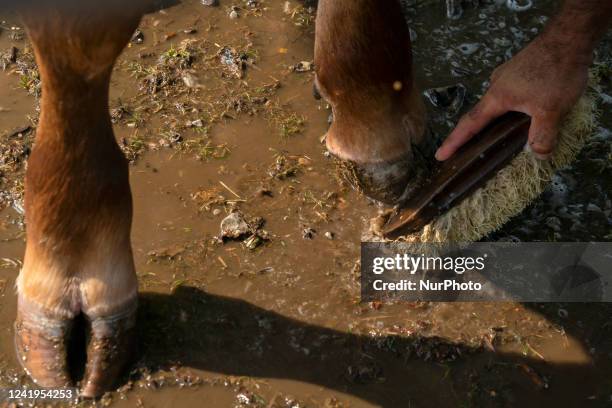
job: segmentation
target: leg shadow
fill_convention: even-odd
[[[519,402],[525,406],[547,406],[553,402],[567,407],[584,401],[584,395],[602,393],[596,384],[603,374],[593,367],[569,364],[554,365],[524,356],[495,353],[482,348],[471,348],[439,338],[414,335],[391,335],[372,337],[342,332],[301,322],[258,307],[243,300],[208,294],[196,288],[183,286],[170,295],[141,293],[139,319],[140,347],[140,363],[152,370],[166,369],[175,364],[229,375],[289,379],[317,385],[352,395],[374,404],[387,407],[420,406],[444,407],[465,404],[472,406],[513,406]]]

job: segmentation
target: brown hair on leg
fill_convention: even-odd
[[[413,146],[421,144],[424,138],[425,118],[424,108],[413,78],[410,36],[399,2],[395,0],[320,0],[317,16],[315,50],[316,81],[322,96],[329,101],[333,110],[334,120],[326,136],[327,148],[339,159],[351,161],[367,193],[383,201],[392,202],[402,193],[409,179],[415,175],[414,151]]]
[[[113,64],[139,23],[142,13],[128,5],[120,14],[118,9],[101,9],[85,1],[89,4],[71,4],[72,8],[49,4],[21,9],[21,13],[34,49],[42,80],[41,113],[34,147],[28,162],[25,187],[27,242],[23,268],[18,279],[19,301],[17,327],[27,327],[28,331],[16,330],[16,342],[21,361],[30,375],[43,386],[65,385],[53,381],[53,377],[66,378],[66,330],[50,329],[68,327],[75,316],[82,312],[92,321],[92,338],[88,353],[88,361],[106,360],[104,367],[94,363],[94,372],[88,369],[85,396],[95,396],[107,390],[124,364],[126,353],[109,354],[114,347],[128,348],[124,334],[132,329],[137,298],[137,284],[130,241],[132,206],[127,163],[115,140],[108,111],[108,91]],[[95,330],[99,321],[115,321],[110,330]],[[98,346],[103,336],[105,347]],[[105,375],[95,372],[104,369]]]

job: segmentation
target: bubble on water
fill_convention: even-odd
[[[464,43],[459,46],[459,50],[465,55],[470,55],[474,53],[480,48],[480,44],[476,43]]]
[[[532,8],[533,4],[533,1],[531,0],[520,1],[516,0],[507,0],[506,5],[510,10],[519,12],[526,11]]]
[[[552,205],[558,207],[564,205],[567,200],[569,189],[567,184],[565,180],[559,175],[555,174],[552,178],[551,182],[549,186],[550,202]]]
[[[502,37],[497,37],[499,38],[495,38],[493,41],[496,46],[503,47],[507,47],[511,45],[512,43],[508,38]]]
[[[496,25],[495,21],[488,21],[486,25],[486,27],[490,30],[495,30],[497,27],[497,23]]]

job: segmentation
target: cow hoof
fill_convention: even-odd
[[[24,370],[38,386],[57,388],[70,386],[71,384],[67,361],[67,344],[72,328],[72,320],[60,319],[55,319],[35,311],[26,311],[20,308],[15,324],[15,346],[18,359]]]
[[[413,161],[404,158],[390,162],[366,164],[362,164],[347,160],[343,160],[336,157],[337,167],[343,179],[347,182],[356,190],[373,199],[389,205],[394,205],[410,194],[410,186],[414,184],[418,184],[422,176],[419,168],[414,166]]]
[[[135,347],[136,302],[132,301],[113,316],[89,317],[84,313],[85,320],[78,315],[74,317],[63,317],[43,311],[20,297],[15,329],[15,346],[18,359],[23,369],[37,385],[46,388],[56,388],[71,387],[76,381],[71,375],[82,371],[83,361],[72,357],[80,355],[79,349],[84,350],[84,337],[78,333],[87,333],[87,342],[85,372],[81,385],[80,396],[84,398],[96,398],[111,390],[117,380],[130,361]],[[80,323],[85,323],[84,332]]]
[[[87,349],[87,361],[85,374],[81,389],[81,396],[85,398],[93,398],[101,396],[104,392],[109,391],[130,361],[134,353],[136,342],[135,324],[136,320],[136,304],[124,313],[116,316],[90,319],[91,333]]]

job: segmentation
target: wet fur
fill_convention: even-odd
[[[41,114],[35,142],[26,173],[25,194],[27,241],[24,265],[18,280],[19,295],[54,316],[71,317],[82,311],[95,316],[113,313],[135,299],[137,288],[130,243],[132,206],[127,163],[115,140],[108,112],[108,90],[113,64],[141,19],[139,12],[115,17],[111,28],[107,25],[108,15],[100,16],[94,8],[85,6],[69,13],[61,8],[41,8],[22,10],[22,16],[33,44],[42,80]]]

